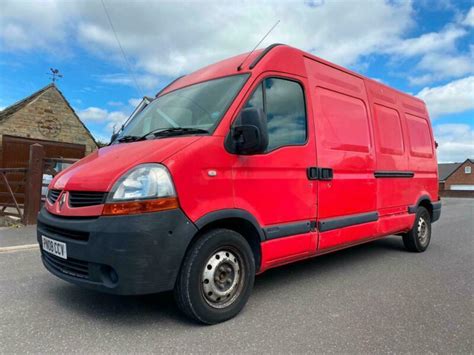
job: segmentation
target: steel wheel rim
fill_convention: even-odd
[[[425,245],[427,243],[428,237],[428,225],[424,218],[420,217],[418,223],[417,229],[417,233],[418,239],[422,245]]]
[[[210,257],[204,265],[201,276],[201,286],[202,294],[207,304],[214,308],[224,308],[232,304],[241,295],[245,277],[245,271],[242,262],[242,257],[237,251],[230,248],[223,248],[212,253]]]

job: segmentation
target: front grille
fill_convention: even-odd
[[[54,190],[52,189],[48,191],[47,199],[52,203],[50,204],[54,204],[58,198],[61,193],[61,190]]]
[[[105,203],[105,199],[107,194],[106,192],[72,191],[69,194],[69,205],[72,207],[84,207],[88,206],[99,205]]]
[[[60,258],[48,253],[43,251],[42,254],[43,259],[47,265],[57,271],[70,276],[79,278],[84,279],[89,279],[89,263],[87,262],[71,258],[65,259]]]
[[[66,238],[82,241],[88,241],[89,239],[89,232],[79,231],[61,228],[55,226],[49,225],[39,222],[38,223],[38,229],[45,232],[47,234],[55,235]]]

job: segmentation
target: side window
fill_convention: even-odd
[[[303,90],[300,84],[293,81],[274,78],[270,78],[264,80],[265,96],[265,110],[267,117],[269,136],[269,142],[268,151],[282,146],[303,144],[306,140],[306,115]]]
[[[245,105],[246,108],[252,107],[257,108],[262,108],[266,114],[269,134],[269,143],[267,152],[283,146],[294,145],[300,145],[306,143],[307,129],[307,125],[304,95],[301,85],[294,81],[277,78],[267,78],[259,86]]]
[[[262,84],[260,84],[248,101],[245,106],[245,108],[259,108],[263,110],[264,110],[263,103],[263,93]]]

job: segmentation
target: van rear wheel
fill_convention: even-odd
[[[407,250],[414,252],[421,252],[425,251],[428,247],[431,239],[431,220],[429,212],[425,207],[418,207],[414,224],[411,230],[402,236],[404,245]]]
[[[214,229],[202,235],[186,254],[175,288],[175,296],[178,306],[186,315],[195,320],[207,324],[213,324],[225,321],[237,315],[245,305],[253,288],[255,273],[255,264],[252,250],[244,237],[235,231],[224,229]]]

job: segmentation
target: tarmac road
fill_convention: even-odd
[[[122,297],[96,293],[69,284],[49,274],[42,266],[38,249],[0,253],[0,353],[126,352],[261,353],[315,352],[322,353],[473,353],[473,277],[474,199],[444,199],[441,220],[434,224],[431,245],[425,253],[418,254],[405,251],[400,238],[396,236],[266,272],[257,278],[255,288],[247,306],[236,319],[214,326],[201,326],[190,322],[179,313],[170,294],[135,297]]]

